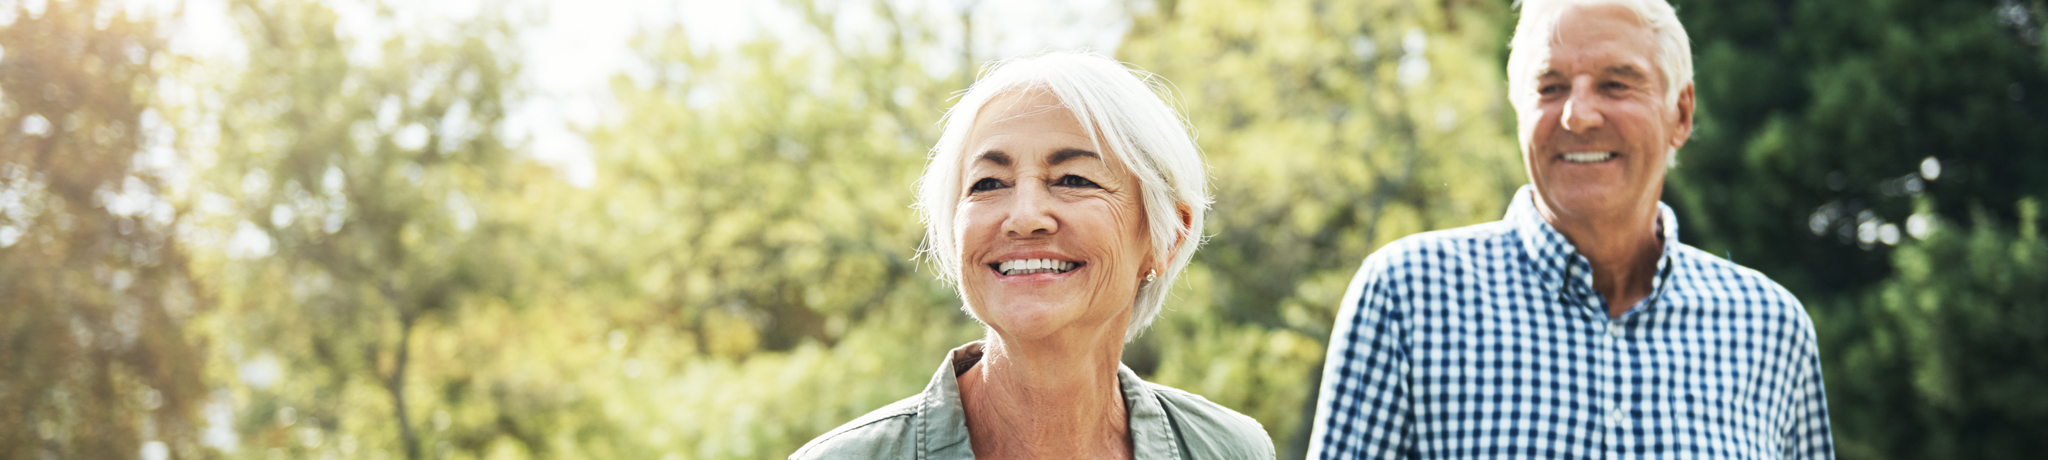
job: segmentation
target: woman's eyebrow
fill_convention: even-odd
[[[1012,162],[1011,158],[1004,152],[996,150],[989,150],[977,156],[975,161],[985,161],[994,163],[1000,166],[1010,166]]]
[[[1100,160],[1100,155],[1094,152],[1085,150],[1071,148],[1067,148],[1056,152],[1048,158],[1047,164],[1052,165],[1057,165],[1074,158],[1083,157],[1093,158]]]

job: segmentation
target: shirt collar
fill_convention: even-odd
[[[957,376],[975,364],[983,357],[983,342],[975,341],[950,350],[925,390],[918,410],[917,443],[917,459],[973,458]],[[1128,426],[1132,440],[1134,457],[1138,459],[1177,458],[1178,446],[1170,418],[1151,388],[1126,366],[1118,364],[1117,379],[1125,400]]]
[[[1159,398],[1155,397],[1152,389],[1129,368],[1119,362],[1117,376],[1126,403],[1127,424],[1132,443],[1134,460],[1179,458],[1179,443],[1170,419]]]
[[[1515,194],[1504,219],[1514,226],[1532,266],[1545,286],[1559,286],[1562,292],[1592,294],[1593,278],[1590,264],[1568,239],[1543,219],[1534,202],[1535,194],[1533,186],[1524,185]],[[1654,301],[1664,294],[1678,240],[1678,224],[1674,211],[1667,205],[1658,201],[1659,236],[1664,243],[1657,264],[1657,275],[1652,277],[1652,293],[1645,301]]]
[[[951,350],[943,360],[923,393],[917,416],[915,451],[917,459],[974,458],[969,442],[957,376],[980,359],[982,355],[982,342],[975,341]]]

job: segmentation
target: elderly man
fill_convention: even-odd
[[[1675,215],[1658,201],[1665,173],[1693,127],[1694,103],[1689,42],[1671,7],[1662,0],[1528,0],[1522,8],[1507,69],[1523,157],[1532,185],[1518,191],[1503,221],[1412,236],[1393,243],[1367,258],[1346,295],[1333,332],[1311,437],[1311,458],[1831,458],[1832,446],[1813,326],[1795,297],[1765,276],[1679,242]]]

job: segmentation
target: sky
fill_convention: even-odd
[[[505,132],[513,141],[522,141],[527,154],[554,167],[573,184],[587,187],[597,181],[589,147],[580,133],[604,123],[617,106],[609,90],[613,75],[633,76],[641,64],[628,44],[641,31],[679,25],[700,50],[728,49],[756,38],[798,36],[800,21],[787,2],[771,0],[524,0],[504,1],[466,0],[392,1],[395,21],[382,21],[359,0],[329,2],[341,18],[342,32],[360,44],[350,55],[361,63],[376,58],[376,48],[369,45],[397,30],[432,34],[487,7],[500,10],[512,19],[537,25],[522,30],[523,80],[531,97],[511,109]],[[1051,0],[1031,2],[972,0],[822,0],[848,13],[866,12],[870,1],[890,1],[900,10],[953,16],[963,9],[971,10],[977,59],[989,59],[1055,49],[1090,49],[1113,52],[1130,23],[1120,0]],[[171,29],[171,51],[234,64],[242,51],[225,0],[132,0],[135,8],[165,10],[181,4],[185,13]],[[847,14],[838,39],[860,41],[872,35],[862,33],[875,25],[869,15]],[[958,65],[957,49],[928,56],[935,71],[949,71]],[[961,30],[956,22],[937,30],[942,42],[957,42]]]

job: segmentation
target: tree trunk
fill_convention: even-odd
[[[415,321],[410,315],[401,318],[401,335],[395,357],[393,369],[384,384],[393,401],[394,410],[407,460],[419,460],[421,456],[419,441],[410,424],[403,387],[409,356],[409,337]]]

